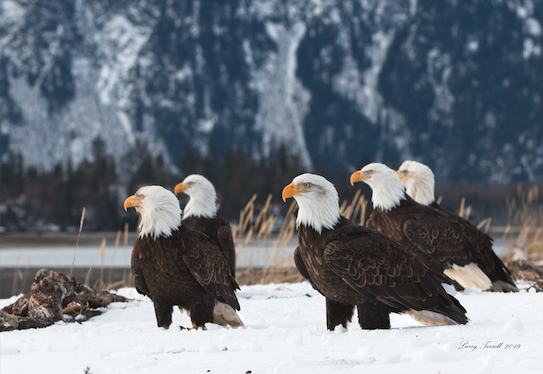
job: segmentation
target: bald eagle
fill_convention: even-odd
[[[367,222],[367,226],[375,229],[400,243],[403,247],[418,255],[431,269],[442,272],[448,277],[459,283],[464,288],[475,287],[485,290],[489,289],[492,283],[488,277],[477,265],[474,259],[474,246],[465,233],[463,227],[448,215],[433,208],[419,204],[406,194],[405,189],[398,175],[395,171],[380,163],[371,163],[351,175],[351,184],[360,181],[364,181],[373,189],[372,199],[374,210]]]
[[[464,324],[468,321],[465,315],[466,311],[455,298],[447,294],[441,285],[439,276],[434,273],[411,253],[389,238],[373,230],[351,222],[341,215],[338,202],[338,194],[332,183],[321,176],[310,174],[303,174],[296,177],[282,192],[283,201],[292,196],[297,201],[299,208],[296,222],[298,227],[298,245],[294,253],[294,260],[298,270],[326,299],[327,329],[332,330],[339,325],[346,327],[352,316],[355,304],[357,306],[359,323],[363,329],[390,328],[389,312],[406,313],[426,325]]]
[[[434,194],[434,185],[435,181],[433,172],[429,167],[421,163],[414,161],[405,161],[400,167],[397,172],[406,189],[407,194],[420,204],[426,205],[445,213],[456,222],[461,225],[466,235],[474,245],[473,259],[485,274],[488,276],[492,283],[491,290],[501,292],[518,292],[518,289],[513,281],[509,270],[492,249],[493,241],[491,237],[481,231],[467,220],[445,209],[435,201]]]
[[[135,285],[138,292],[149,297],[153,302],[158,326],[167,329],[171,324],[174,305],[187,310],[194,328],[205,327],[205,323],[210,322],[222,325],[241,326],[242,322],[235,310],[241,310],[234,291],[239,288],[221,251],[205,234],[191,229],[181,224],[181,210],[176,195],[160,186],[146,186],[140,188],[135,195],[128,197],[124,203],[124,208],[135,207],[141,216],[138,237],[134,244],[131,260],[131,269],[135,279]]]
[[[182,191],[191,198],[185,207],[183,217],[183,225],[195,230],[205,233],[214,243],[220,247],[229,264],[232,275],[235,277],[236,265],[236,257],[235,246],[230,223],[217,214],[216,202],[217,198],[215,189],[212,183],[202,175],[193,174],[186,177],[183,182],[176,185],[174,192],[176,195]]]

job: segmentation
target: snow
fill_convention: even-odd
[[[308,111],[311,95],[296,76],[298,47],[306,32],[307,26],[301,22],[297,22],[288,28],[279,23],[265,22],[265,28],[268,36],[276,43],[277,53],[270,52],[265,64],[254,72],[252,82],[259,96],[259,108],[255,120],[255,129],[262,132],[263,146],[263,153],[267,156],[281,144],[286,144],[297,150],[305,168],[312,170],[312,160],[305,139],[303,126],[305,117]],[[246,60],[251,61],[252,53],[249,47],[245,44]]]
[[[97,84],[97,91],[100,92],[100,98],[103,104],[108,105],[115,101],[116,96],[113,91],[118,90],[124,83],[130,69],[136,64],[140,51],[148,40],[153,28],[149,27],[136,26],[123,15],[114,15],[107,23],[104,27],[101,34],[97,36],[100,40],[101,51],[106,58],[107,63],[102,66]]]
[[[394,39],[395,30],[391,29],[386,31],[379,31],[372,35],[372,44],[368,46],[367,56],[371,61],[371,65],[363,72],[359,71],[356,60],[351,54],[347,54],[341,72],[333,78],[333,89],[347,98],[357,103],[357,107],[366,118],[373,124],[377,124],[384,100],[378,90],[378,82],[381,71],[386,59],[388,51]],[[343,40],[342,44],[347,45],[351,42],[348,39],[347,35],[342,35]]]
[[[0,14],[2,15],[0,25],[21,24],[25,13],[25,9],[15,1],[11,0],[5,0],[0,3]]]
[[[468,311],[470,322],[463,326],[421,327],[408,317],[396,315],[391,316],[392,329],[369,331],[360,329],[357,323],[351,323],[347,330],[339,328],[332,332],[326,330],[324,298],[305,283],[245,286],[238,293],[245,327],[236,329],[209,324],[207,331],[179,330],[177,326],[190,326],[189,318],[175,309],[173,326],[168,330],[157,328],[151,301],[131,288],[120,289],[117,293],[134,299],[129,303],[114,303],[104,310],[103,314],[81,324],[60,322],[48,328],[5,332],[0,337],[0,365],[2,373],[35,373],[38,364],[40,373],[83,373],[88,366],[90,373],[171,373],[175,372],[208,373],[361,373],[541,373],[543,366],[541,351],[543,344],[543,294],[524,290],[515,294],[490,293],[470,291],[456,296]],[[17,297],[0,300],[0,308],[14,302]]]

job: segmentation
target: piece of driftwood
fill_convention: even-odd
[[[527,284],[532,287],[538,292],[543,292],[543,267],[537,265],[527,260],[523,259],[515,260],[508,261],[506,265],[510,271],[513,279],[517,282]]]
[[[74,321],[81,322],[102,313],[97,308],[105,307],[112,302],[128,302],[127,298],[104,291],[98,291],[86,285],[77,282],[74,278],[58,272],[42,269],[37,272],[31,287],[30,293],[20,298],[14,303],[0,310],[0,331],[45,327],[61,320],[69,322]]]

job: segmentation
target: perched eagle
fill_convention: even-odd
[[[231,227],[228,221],[217,215],[216,200],[217,200],[215,188],[211,182],[202,175],[193,174],[186,177],[183,182],[176,185],[173,193],[177,194],[184,191],[191,198],[185,207],[183,217],[183,224],[192,229],[205,233],[214,243],[220,247],[229,264],[233,276],[235,277],[236,263],[236,255],[234,242]]]
[[[181,224],[181,210],[176,195],[160,186],[146,186],[140,188],[135,195],[128,197],[124,203],[124,208],[135,207],[140,214],[139,234],[134,244],[131,261],[131,270],[134,275],[136,288],[138,292],[149,297],[153,302],[158,326],[167,329],[172,321],[173,305],[185,309],[190,316],[194,328],[203,327],[208,322],[224,325],[239,326],[243,324],[236,312],[240,307],[234,291],[239,288],[221,251],[205,234],[191,229]]]
[[[359,324],[364,329],[390,328],[389,312],[404,313],[427,325],[464,324],[468,321],[465,315],[466,311],[455,298],[447,294],[440,283],[440,276],[434,273],[421,261],[394,241],[378,232],[351,222],[340,214],[338,194],[332,183],[321,176],[310,174],[303,174],[293,179],[291,184],[285,187],[282,193],[283,201],[292,196],[297,201],[299,208],[296,222],[298,227],[298,246],[294,253],[294,261],[299,271],[326,299],[327,329],[332,330],[340,324],[345,327],[351,319],[355,305],[357,305]]]
[[[436,203],[434,196],[434,175],[431,169],[427,166],[421,163],[414,161],[405,161],[398,170],[397,172],[406,189],[407,194],[420,204],[429,206],[443,212],[448,215],[456,222],[461,225],[466,235],[474,245],[473,259],[485,274],[488,276],[492,283],[491,290],[501,292],[518,292],[518,289],[513,281],[509,270],[492,249],[493,241],[491,237],[481,231],[475,226],[465,219],[445,209]]]
[[[405,189],[398,175],[395,171],[380,163],[371,163],[351,175],[351,184],[360,181],[364,181],[373,189],[372,199],[374,210],[367,222],[367,226],[380,232],[399,242],[402,246],[418,256],[433,270],[442,272],[451,279],[457,282],[464,288],[477,287],[483,290],[489,289],[493,283],[479,267],[474,258],[474,246],[465,233],[463,227],[447,214],[433,208],[418,203],[405,193]]]

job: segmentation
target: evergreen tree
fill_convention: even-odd
[[[24,169],[23,158],[21,154],[10,153],[6,162],[2,162],[0,165],[0,200],[3,201],[8,198],[13,198],[19,196],[22,192],[24,188]]]

